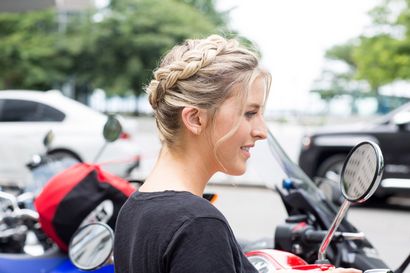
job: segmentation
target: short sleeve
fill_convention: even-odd
[[[203,217],[205,218],[196,218],[185,223],[175,234],[169,244],[163,257],[164,259],[165,272],[176,273],[207,273],[211,272],[216,273],[257,273],[256,269],[253,267],[244,255],[236,242],[230,229],[226,223],[220,219]]]

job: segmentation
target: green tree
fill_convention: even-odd
[[[231,31],[227,29],[227,25],[229,20],[229,10],[227,11],[218,11],[216,8],[216,1],[214,0],[177,0],[178,2],[185,3],[197,9],[198,10],[208,18],[217,26],[230,32]]]
[[[0,13],[0,60],[2,64],[0,68],[0,88],[18,88],[39,89],[60,88],[64,83],[71,82],[75,87],[77,93],[86,93],[96,88],[102,88],[110,94],[141,93],[162,55],[174,45],[188,38],[199,38],[214,33],[225,32],[225,15],[216,11],[212,0],[185,1],[181,0],[113,0],[108,8],[104,12],[101,20],[95,21],[95,11],[90,11],[70,16],[68,23],[62,29],[57,20],[57,14],[52,11],[41,11],[22,13]]]
[[[399,80],[406,80],[410,79],[410,17],[410,11],[409,0],[385,0],[382,4],[376,7],[369,12],[371,16],[373,24],[371,30],[372,35],[362,35],[360,38],[360,43],[354,51],[354,59],[357,65],[357,78],[367,80],[373,89],[377,91],[380,86]]]
[[[368,91],[366,83],[355,78],[357,71],[357,64],[354,58],[354,51],[357,46],[357,40],[353,39],[343,44],[334,46],[325,52],[325,57],[331,65],[329,68],[325,68],[318,79],[314,83],[312,87],[311,92],[319,94],[320,98],[329,104],[332,100],[341,96],[348,95],[352,97],[352,101],[351,105],[352,113],[357,113],[356,99],[362,96],[363,91]],[[334,69],[335,66],[340,67],[341,65],[343,69]]]
[[[65,76],[63,70],[70,65],[69,60],[59,55],[56,49],[57,43],[60,37],[57,32],[57,26],[54,12],[49,11],[38,11],[22,14],[10,13],[0,13],[0,64],[0,89],[20,88],[37,89],[47,89],[64,80]]]
[[[369,13],[372,20],[372,25],[368,28],[364,34],[344,44],[334,46],[326,52],[327,59],[335,59],[345,63],[349,68],[348,72],[340,75],[336,75],[335,79],[343,78],[348,79],[345,83],[357,81],[367,81],[369,88],[361,89],[361,93],[370,91],[373,96],[380,99],[379,91],[381,86],[391,83],[397,80],[410,80],[410,0],[385,0],[383,3],[372,9]],[[348,84],[346,84],[344,89],[348,90]],[[335,88],[333,94],[338,94]]]
[[[388,35],[379,35],[372,37],[362,37],[360,45],[355,50],[354,54],[357,65],[357,78],[366,80],[370,85],[374,93],[377,95],[377,91],[381,85],[387,84],[399,78],[401,73],[403,73],[401,66],[410,64],[410,59],[404,55],[398,54],[399,45],[401,42],[394,39]]]
[[[91,82],[94,87],[102,87],[110,92],[119,93],[133,90],[135,94],[141,93],[144,86],[152,75],[152,70],[156,67],[161,56],[174,45],[181,42],[189,37],[201,37],[217,31],[216,25],[208,18],[193,7],[178,1],[168,0],[124,0],[114,2],[110,15],[94,26],[93,37],[85,33],[92,42],[93,46],[87,54],[87,58],[92,59],[94,68],[91,74],[87,66],[77,67],[76,72],[82,76],[81,82]]]

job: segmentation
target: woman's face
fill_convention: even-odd
[[[215,162],[217,170],[232,175],[242,175],[246,170],[246,161],[251,157],[251,150],[257,140],[266,138],[267,131],[263,116],[262,109],[265,101],[266,93],[266,87],[265,82],[261,77],[257,77],[251,85],[244,107],[242,112],[242,103],[238,96],[232,96],[223,103],[216,114],[215,119],[215,124],[213,134],[213,145],[217,144]],[[226,137],[228,133],[229,136],[218,143],[219,139]]]

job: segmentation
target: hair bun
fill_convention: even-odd
[[[154,79],[155,80],[152,80],[146,89],[146,91],[148,94],[148,98],[151,105],[154,110],[155,110],[158,108],[158,104],[161,99],[161,91],[163,91],[162,88],[160,88],[160,82]],[[162,90],[157,90],[160,89],[161,89]]]

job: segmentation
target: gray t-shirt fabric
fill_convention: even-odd
[[[243,253],[227,221],[220,211],[205,199],[184,191],[166,191],[162,192],[136,192],[130,196],[122,208],[117,219],[114,248],[115,273],[233,273],[257,273],[257,271],[250,263]]]

